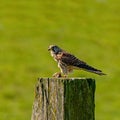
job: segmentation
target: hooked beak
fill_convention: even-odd
[[[48,52],[49,51],[52,49],[48,48]]]

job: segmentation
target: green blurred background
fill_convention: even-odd
[[[69,76],[74,77],[90,77],[96,79],[96,120],[120,120],[120,82],[119,78],[120,74],[120,31],[120,0],[43,0],[0,0],[0,120],[30,120],[31,116],[33,100],[34,100],[34,90],[36,82],[38,77],[51,77],[53,73],[59,70],[56,64],[51,57],[47,50],[48,46],[51,44],[56,44],[60,46],[66,50],[74,54],[78,57],[85,61],[89,64],[102,70],[109,75],[105,76],[99,76],[89,73],[82,71],[76,71]]]

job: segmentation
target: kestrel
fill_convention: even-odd
[[[48,49],[50,51],[51,55],[58,64],[58,68],[59,67],[61,72],[57,73],[56,73],[52,76],[57,77],[61,77],[61,73],[62,74],[65,76],[66,76],[75,69],[79,70],[83,70],[94,73],[100,75],[105,75],[102,71],[95,68],[87,64],[86,62],[82,61],[73,55],[67,52],[59,47],[55,45],[50,45]]]

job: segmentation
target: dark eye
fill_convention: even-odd
[[[57,49],[57,47],[55,45],[53,48],[54,53]]]
[[[56,53],[60,52],[59,51],[59,48],[56,46],[54,46],[52,50]]]

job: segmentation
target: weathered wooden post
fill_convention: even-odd
[[[33,105],[32,115],[31,120],[95,120],[95,103],[94,99],[95,89],[95,80],[88,78],[40,78],[38,79],[38,83],[36,86],[35,95],[35,99]]]

